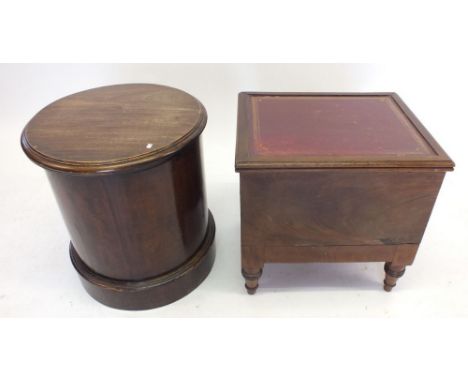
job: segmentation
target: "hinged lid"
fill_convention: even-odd
[[[236,170],[276,168],[311,168],[439,168],[452,171],[454,163],[398,96],[394,93],[239,93],[238,122],[236,157]]]
[[[183,91],[169,87],[150,84],[126,84],[96,88],[77,93],[58,100],[49,105],[36,114],[23,130],[21,140],[24,151],[34,161],[44,168],[61,171],[85,173],[105,173],[147,164],[164,158],[179,150],[200,134],[205,127],[207,116],[203,105],[196,99]]]

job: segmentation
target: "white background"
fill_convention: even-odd
[[[468,315],[468,257],[466,253],[466,233],[468,229],[466,142],[463,138],[462,126],[466,119],[464,91],[468,85],[463,66],[451,64],[440,65],[300,64],[136,64],[104,65],[100,64],[50,65],[0,65],[0,125],[2,129],[0,201],[0,316],[76,316],[99,317],[125,316],[202,317],[272,316],[361,317],[451,317]],[[401,279],[391,294],[382,291],[383,263],[266,265],[257,295],[246,295],[240,271],[239,175],[234,172],[234,156],[238,91],[397,91],[457,164],[455,171],[447,174],[415,262]],[[198,98],[208,110],[208,122],[203,135],[205,178],[209,207],[215,216],[217,255],[213,270],[203,284],[188,296],[168,306],[143,312],[128,312],[111,309],[99,304],[86,294],[68,258],[68,235],[43,170],[28,160],[21,150],[19,140],[21,130],[32,116],[43,107],[58,98],[84,89],[111,84],[132,82],[158,83],[181,88]]]

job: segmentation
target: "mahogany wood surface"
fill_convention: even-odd
[[[390,291],[402,275],[406,266],[412,264],[422,238],[446,171],[453,170],[453,162],[395,93],[241,93],[239,97],[236,169],[240,173],[242,273],[246,281],[246,289],[251,294],[255,293],[264,263],[323,262],[359,262],[372,261],[385,262],[386,277],[383,289]]]
[[[215,253],[214,245],[215,225],[206,203],[201,157],[200,134],[206,123],[206,113],[199,101],[184,92],[163,86],[144,84],[131,84],[93,89],[63,98],[40,111],[24,129],[21,142],[26,154],[39,165],[45,168],[71,238],[70,251],[72,261],[88,293],[102,303],[119,309],[146,309],[161,306],[177,300],[193,290],[208,274],[213,264]]]
[[[85,173],[109,172],[146,165],[153,166],[155,161],[174,153],[190,142],[203,131],[207,120],[207,114],[202,104],[192,96],[178,89],[152,84],[122,84],[91,89],[67,96],[48,105],[35,115],[27,125],[22,136],[22,145],[27,155],[38,164],[46,168],[70,172]]]
[[[444,176],[443,172],[407,172],[359,170],[352,169],[319,171],[308,170],[298,171],[258,170],[241,173],[241,206],[255,206],[255,208],[244,208],[241,213],[243,245],[253,245],[259,240],[265,242],[270,246],[290,244],[296,246],[359,245],[369,245],[416,244],[420,242]]]

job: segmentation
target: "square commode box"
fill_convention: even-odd
[[[242,270],[248,293],[255,293],[265,263],[350,262],[385,262],[384,290],[390,291],[405,271],[405,267],[413,262],[446,172],[453,170],[454,163],[403,102],[395,93],[342,94],[338,93],[245,93],[238,95],[238,123],[235,168],[240,173]]]
[[[45,168],[71,238],[70,249],[71,260],[89,294],[102,303],[119,309],[148,309],[168,304],[181,298],[198,286],[209,273],[215,258],[214,238],[215,234],[214,220],[206,205],[201,157],[200,135],[206,125],[207,115],[204,107],[197,99],[182,91],[168,87],[149,84],[127,84],[97,88],[70,95],[51,104],[35,115],[25,128],[21,137],[22,147],[28,157],[41,167]]]

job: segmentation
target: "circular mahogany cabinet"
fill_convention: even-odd
[[[30,159],[45,169],[71,237],[70,250],[71,260],[89,294],[102,303],[115,308],[136,310],[158,307],[176,301],[189,293],[201,283],[211,270],[215,256],[215,223],[206,205],[201,157],[200,135],[206,125],[207,115],[203,105],[196,99],[183,91],[168,87],[150,84],[124,84],[93,89],[70,95],[47,106],[34,116],[24,129],[21,138],[22,149]]]

